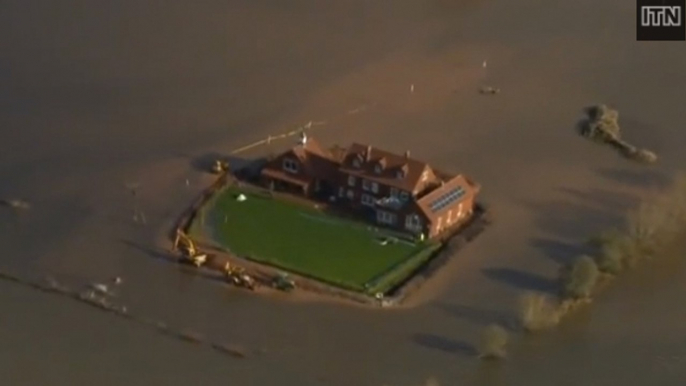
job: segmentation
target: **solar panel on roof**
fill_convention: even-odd
[[[461,187],[453,189],[446,193],[441,196],[430,204],[430,208],[433,213],[439,211],[453,203],[463,196],[467,192]]]

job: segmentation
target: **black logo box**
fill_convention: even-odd
[[[686,41],[686,0],[637,0],[636,24],[638,41]],[[674,27],[661,27],[651,26],[645,27],[641,25],[641,8],[645,6],[678,6],[681,10],[680,14],[681,20],[680,26]]]

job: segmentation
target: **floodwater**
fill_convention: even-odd
[[[510,325],[520,292],[549,289],[558,265],[581,251],[578,247],[590,234],[621,222],[621,214],[650,188],[666,183],[686,164],[683,98],[686,81],[686,47],[678,42],[635,42],[635,3],[618,0],[517,0],[272,1],[204,0],[194,2],[129,0],[105,3],[77,0],[1,0],[0,11],[0,197],[28,199],[34,208],[24,213],[0,212],[1,269],[35,277],[49,274],[74,284],[123,276],[119,297],[134,312],[262,353],[241,361],[158,334],[147,328],[71,301],[5,282],[0,282],[0,376],[7,385],[182,385],[186,384],[289,385],[416,385],[432,374],[447,385],[681,385],[686,377],[685,271],[681,264],[660,262],[620,278],[586,310],[569,318],[558,330],[535,337],[513,335],[508,362],[481,364],[472,353],[480,328],[494,321]],[[182,209],[210,179],[198,171],[198,160],[312,121],[326,121],[315,134],[325,143],[367,142],[412,154],[447,169],[466,172],[484,185],[483,198],[494,207],[498,223],[464,251],[424,291],[425,304],[413,309],[383,312],[327,304],[286,302],[254,297],[195,276],[163,260],[155,245]],[[584,106],[602,101],[618,108],[625,138],[658,152],[661,163],[651,168],[631,164],[610,151],[577,138],[573,130]],[[147,225],[132,222],[133,201],[126,184],[139,183],[138,205],[147,214]],[[476,93],[480,84],[500,87],[503,94],[489,98]]]

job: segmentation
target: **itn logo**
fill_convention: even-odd
[[[686,25],[684,21],[685,0],[637,0],[637,40],[642,41],[682,41],[686,40]]]
[[[681,26],[681,8],[677,6],[645,6],[641,8],[641,25],[645,27],[677,27]]]

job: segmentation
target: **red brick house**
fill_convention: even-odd
[[[463,175],[449,175],[432,168],[427,164],[410,157],[409,151],[402,155],[355,143],[346,149],[340,148],[325,149],[316,141],[303,135],[300,144],[269,161],[261,171],[261,182],[272,189],[288,191],[306,196],[324,198],[368,215],[370,219],[380,225],[432,238],[463,222],[471,216],[480,187]]]

